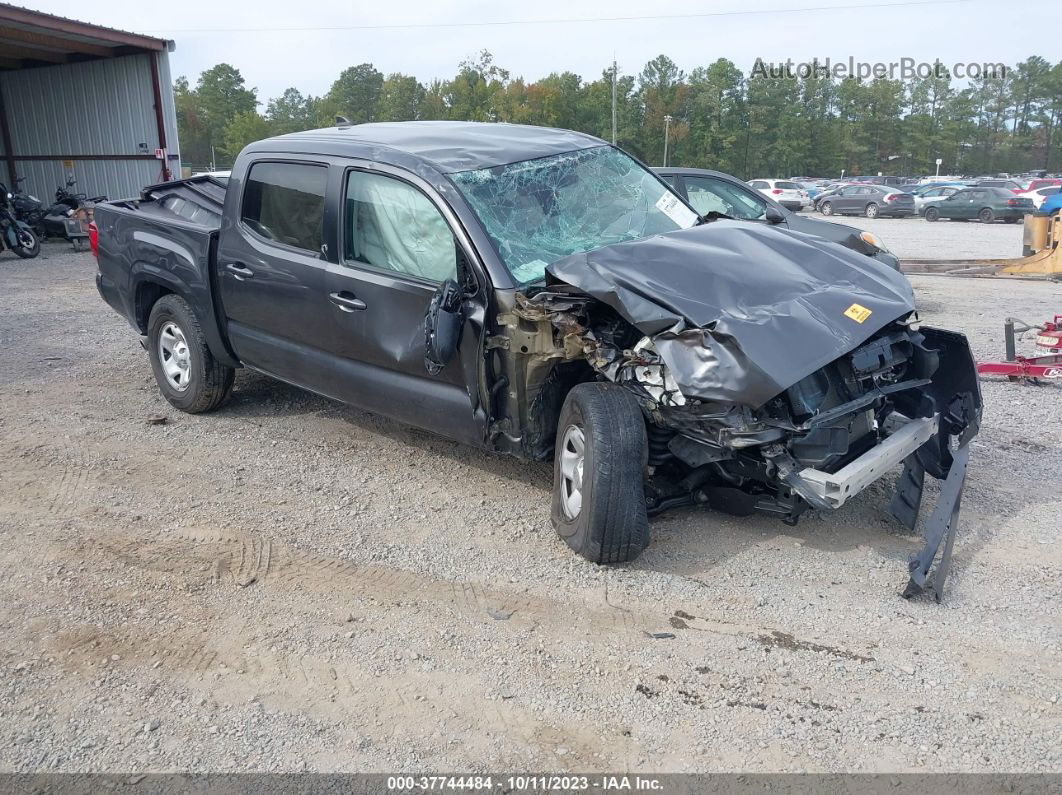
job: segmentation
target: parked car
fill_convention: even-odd
[[[1022,182],[1023,193],[1034,191],[1043,188],[1055,186],[1062,186],[1062,179],[1056,178],[1034,178],[1026,182]]]
[[[600,139],[574,132],[516,125],[454,122],[363,124],[285,135],[252,143],[238,155],[227,185],[203,176],[146,188],[138,200],[102,203],[96,213],[97,286],[103,298],[142,335],[160,392],[175,408],[192,414],[216,409],[227,399],[240,366],[486,450],[554,462],[553,525],[570,548],[598,564],[635,559],[649,542],[648,515],[676,506],[702,504],[741,515],[765,513],[794,523],[807,508],[833,511],[906,460],[902,494],[891,510],[909,530],[916,526],[924,472],[946,480],[934,514],[949,518],[911,563],[907,596],[931,589],[938,595],[950,554],[929,574],[938,551],[952,547],[971,441],[980,426],[981,398],[970,348],[963,335],[917,324],[912,288],[902,275],[829,241],[769,225],[727,220],[708,223],[644,165]],[[198,203],[203,214],[174,211]]]
[[[992,187],[974,187],[959,191],[946,198],[936,200],[927,204],[922,212],[927,221],[936,221],[942,218],[957,220],[978,220],[983,223],[991,223],[1000,219],[1008,223],[1017,223],[1025,214],[1034,212],[1036,208],[1032,200],[1028,198],[1017,197],[1008,188]]]
[[[749,181],[749,185],[775,201],[787,209],[797,211],[812,204],[806,192],[798,183],[787,180],[765,179],[757,179]]]
[[[928,203],[948,197],[964,188],[960,185],[946,185],[942,186],[923,186],[918,190],[912,193],[915,205],[915,210],[917,214],[921,215]]]
[[[660,176],[703,217],[718,216],[773,225],[799,232],[816,235],[840,244],[871,257],[895,270],[899,270],[898,261],[877,235],[848,226],[807,217],[789,210],[737,178],[719,171],[690,168],[655,168],[655,172]]]
[[[866,184],[864,185],[849,185],[842,188],[834,194],[820,199],[816,208],[823,214],[829,216],[836,214],[843,215],[863,215],[869,218],[875,218],[881,216],[906,217],[915,213],[915,203],[912,195],[887,186]]]
[[[1017,198],[1026,198],[1031,200],[1036,208],[1039,209],[1047,197],[1055,195],[1062,189],[1062,185],[1050,185],[1043,186],[1017,194]]]

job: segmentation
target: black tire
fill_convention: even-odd
[[[162,394],[171,405],[182,411],[195,414],[214,410],[224,403],[231,393],[236,370],[218,362],[207,346],[199,321],[185,299],[173,294],[168,294],[159,299],[152,308],[148,323],[148,350],[153,372]],[[173,324],[183,333],[188,351],[187,386],[182,389],[172,385],[166,375],[160,355],[159,337],[166,324]]]
[[[828,201],[821,202],[821,204],[819,209],[823,215],[828,216],[832,216],[834,212],[832,202]]]
[[[864,209],[864,213],[865,217],[872,219],[877,218],[879,213],[879,207],[875,202],[871,202],[866,205]]]
[[[567,395],[559,416],[556,442],[552,520],[557,533],[573,550],[586,559],[599,564],[619,563],[635,559],[649,543],[649,530],[644,488],[648,454],[645,420],[633,395],[620,385],[594,382],[576,385]],[[572,518],[565,506],[564,494],[569,493],[562,477],[562,459],[567,445],[567,432],[572,426],[582,431],[585,446],[580,481],[582,498],[581,507]]]
[[[20,227],[17,231],[20,240],[24,238],[27,241],[25,245],[12,248],[13,252],[20,258],[29,259],[35,258],[40,253],[40,241],[37,235],[30,229]],[[29,239],[32,239],[32,243],[28,243]]]
[[[996,220],[993,211],[989,208],[982,208],[978,214],[978,218],[981,223],[992,223]]]
[[[938,208],[931,207],[927,208],[924,214],[925,220],[930,222],[934,222],[938,221],[940,217],[940,213]]]

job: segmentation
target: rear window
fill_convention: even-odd
[[[328,167],[311,164],[267,162],[253,163],[246,179],[240,218],[248,229],[267,240],[316,254],[320,253],[323,240],[323,219]]]
[[[794,182],[784,181],[777,181],[775,184],[776,187],[780,189],[795,190],[799,190],[800,186]]]

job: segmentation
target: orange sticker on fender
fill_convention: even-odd
[[[843,312],[844,315],[858,323],[861,324],[872,314],[873,311],[859,304],[855,303]]]

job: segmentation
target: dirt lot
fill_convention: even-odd
[[[653,522],[653,544],[632,566],[600,569],[573,556],[549,527],[549,467],[482,454],[247,373],[239,374],[233,402],[213,416],[182,416],[160,398],[136,336],[95,294],[92,257],[50,245],[36,262],[0,257],[0,770],[639,770],[1061,771],[1062,754],[1062,388],[985,383],[985,428],[976,442],[947,603],[901,600],[906,557],[919,545],[883,512],[891,483],[874,487],[836,515],[809,517],[794,529],[766,518],[736,519],[696,510],[675,511]],[[1062,307],[1062,285],[922,276],[913,279],[925,319],[967,331],[979,355],[1002,353],[1001,322],[1006,313],[1037,321]],[[889,231],[885,240],[900,251],[904,236]],[[929,224],[880,221],[891,230]]]

